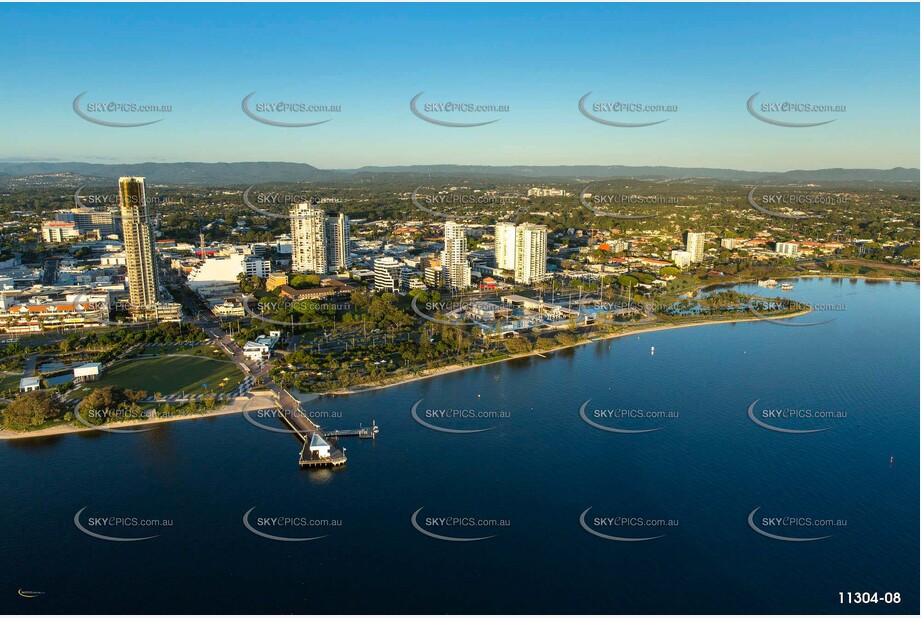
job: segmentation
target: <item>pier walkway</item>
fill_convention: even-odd
[[[282,408],[281,418],[296,433],[303,443],[298,464],[302,467],[335,467],[344,464],[347,460],[343,449],[338,449],[338,439],[342,437],[357,437],[365,439],[374,439],[379,431],[378,426],[373,421],[371,427],[361,427],[357,429],[347,429],[324,431],[301,411],[299,406],[292,408]],[[315,433],[320,439],[318,445],[314,439]],[[296,401],[290,394],[285,391],[285,395],[289,398]]]

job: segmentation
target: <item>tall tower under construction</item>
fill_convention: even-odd
[[[130,311],[133,318],[139,320],[156,318],[159,295],[158,276],[151,223],[145,193],[145,179],[141,177],[120,177],[118,182],[119,186],[119,201],[122,223],[127,272],[127,281],[129,289]]]

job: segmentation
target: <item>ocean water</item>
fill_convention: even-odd
[[[337,470],[299,470],[299,444],[293,436],[260,429],[238,415],[169,423],[137,435],[84,434],[0,444],[0,609],[6,613],[86,612],[507,613],[919,613],[919,289],[918,284],[801,278],[792,292],[772,291],[823,309],[790,321],[796,327],[763,321],[649,332],[351,396],[318,398],[306,407],[325,428],[352,428],[375,420],[382,429],[377,440],[341,439],[350,461]],[[877,604],[840,604],[840,592],[878,592]],[[783,418],[770,410],[829,411],[830,418]],[[316,540],[286,542],[258,536],[243,525],[245,512],[252,529],[275,536]],[[782,429],[825,431],[795,434],[769,430],[749,418],[750,405],[757,420]],[[91,532],[119,538],[155,537],[130,543],[93,538],[74,525]],[[429,425],[478,433],[444,433],[422,425],[410,412],[417,401],[416,416]],[[814,541],[776,540],[751,529],[749,515],[756,529],[788,539],[827,537]],[[445,537],[484,540],[455,542],[434,538],[424,532]],[[439,417],[439,409],[466,412]]]

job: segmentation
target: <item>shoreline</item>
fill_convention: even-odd
[[[198,419],[242,413],[247,406],[254,405],[262,405],[259,400],[267,401],[266,407],[270,406],[275,407],[274,397],[263,395],[255,395],[251,398],[239,397],[231,403],[200,414],[177,415],[146,420],[130,421],[123,421],[104,425],[105,428],[117,429],[150,426],[177,421]],[[64,435],[95,431],[104,432],[106,429],[74,425],[61,424],[43,429],[31,431],[19,432],[7,430],[0,430],[0,440],[16,440]]]
[[[747,317],[722,320],[699,322],[684,324],[665,324],[645,327],[606,335],[578,342],[572,345],[556,347],[548,350],[535,350],[477,364],[473,363],[463,365],[457,364],[432,369],[430,373],[421,374],[384,384],[355,387],[319,393],[311,393],[317,397],[329,397],[355,395],[380,390],[466,370],[533,356],[548,355],[562,350],[573,349],[580,346],[622,337],[652,332],[712,325],[727,324],[766,320],[758,317]],[[798,317],[811,313],[812,309],[807,308],[800,311],[774,318],[780,320]]]
[[[525,353],[509,354],[502,358],[477,363],[448,365],[385,383],[316,393],[304,392],[297,399],[303,403],[323,397],[334,397],[361,394],[403,385],[466,370],[534,356],[543,357],[556,352],[602,341],[660,331],[703,326],[749,322],[767,320],[759,317],[748,317],[703,321],[681,324],[655,324],[604,335],[572,344],[555,347],[548,350],[533,350]],[[249,399],[245,397],[237,398],[234,402],[204,413],[158,418],[142,421],[124,421],[105,426],[110,428],[138,427],[183,420],[192,420],[241,413],[246,406],[258,400],[264,400],[266,407],[278,407],[273,397],[259,393]],[[97,428],[69,425],[58,425],[44,429],[22,432],[0,430],[0,440],[15,440],[73,434],[89,431],[104,431]],[[864,275],[811,273],[791,275],[782,279],[809,278],[823,278],[858,279],[888,281],[905,281],[916,284],[920,282],[898,277],[871,277]],[[756,283],[756,280],[721,283],[708,283],[692,290],[695,294],[712,287],[727,285],[735,286]],[[812,313],[811,307],[771,319],[784,320]]]

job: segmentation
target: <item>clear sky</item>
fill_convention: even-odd
[[[105,162],[178,161],[294,161],[326,168],[435,163],[552,165],[575,164],[700,166],[773,171],[802,168],[919,166],[919,6],[915,4],[653,5],[595,4],[403,4],[397,5],[193,4],[0,4],[0,159]],[[163,118],[158,124],[134,128],[108,128],[81,119],[72,111],[73,98],[86,90],[82,103],[115,101],[172,105],[171,113],[93,115],[106,120],[133,122]],[[746,110],[746,99],[760,90],[759,100],[846,105],[845,113],[763,114],[784,121],[808,122],[837,118],[832,124],[808,128],[779,127],[756,120]],[[502,119],[494,124],[472,128],[444,127],[422,121],[410,112],[409,100],[423,90],[421,102],[452,101],[510,106],[508,113],[428,115],[445,120],[465,122]],[[661,114],[597,113],[605,119],[632,122],[668,119],[664,124],[639,128],[610,127],[589,120],[578,111],[578,100],[591,90],[591,103],[622,101],[679,106],[677,112]],[[341,113],[263,113],[263,117],[291,122],[334,120],[315,127],[283,128],[261,124],[242,114],[241,99],[255,90],[252,103],[274,101],[341,105]]]

